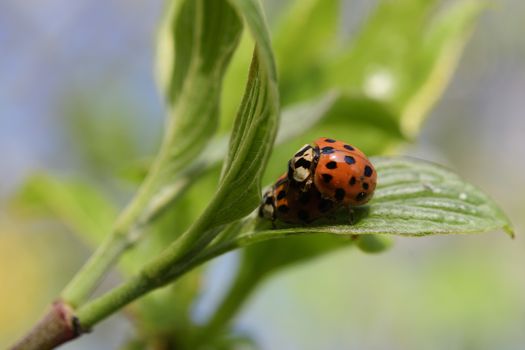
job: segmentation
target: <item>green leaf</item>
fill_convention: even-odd
[[[343,235],[378,234],[389,234],[407,236],[423,236],[437,234],[475,233],[503,229],[513,238],[514,233],[510,223],[499,207],[484,193],[449,170],[438,165],[426,161],[407,158],[371,158],[378,173],[378,183],[374,196],[369,205],[355,208],[356,220],[355,224],[349,224],[347,213],[341,213],[333,223],[328,220],[322,223],[301,227],[289,227],[261,232],[252,232],[238,238],[239,242],[248,242],[271,237],[282,237],[288,235],[323,233]]]
[[[93,186],[77,180],[58,179],[44,174],[38,174],[28,178],[19,192],[12,199],[13,208],[19,212],[34,215],[42,215],[55,217],[68,227],[72,233],[77,235],[88,244],[94,247],[101,243],[102,239],[108,234],[116,217],[116,208],[102,192]]]
[[[231,3],[244,18],[256,42],[255,48],[244,97],[238,112],[230,139],[228,154],[224,164],[219,189],[207,212],[212,211],[213,221],[218,225],[233,221],[244,216],[253,210],[260,200],[261,187],[260,182],[275,138],[279,111],[279,102],[275,66],[268,33],[262,11],[257,1],[242,1],[232,0]]]
[[[498,207],[488,196],[449,170],[432,163],[416,159],[397,157],[399,158],[371,158],[378,173],[378,184],[374,197],[368,206],[354,208],[356,223],[350,224],[347,210],[342,210],[337,217],[305,226],[296,226],[279,223],[277,229],[266,229],[271,224],[264,222],[257,228],[248,231],[228,240],[220,241],[214,246],[208,248],[200,258],[204,260],[236,248],[245,247],[239,271],[234,283],[205,328],[208,334],[213,334],[237,312],[256,285],[269,274],[287,265],[327,253],[355,241],[360,249],[369,253],[376,253],[388,248],[392,244],[386,235],[422,236],[436,234],[472,233],[503,229],[513,237],[513,232],[510,222]]]
[[[220,93],[225,71],[239,40],[242,27],[240,17],[233,7],[226,1],[172,1],[165,23],[161,30],[159,40],[159,80],[166,93],[172,115],[161,154],[159,158],[157,168],[162,168],[161,181],[168,179],[169,185],[153,198],[152,216],[169,205],[169,210],[151,225],[155,230],[153,238],[149,235],[146,244],[136,248],[124,261],[128,270],[136,271],[142,267],[142,262],[158,255],[181,231],[176,229],[185,213],[175,202],[181,198],[182,193],[202,172],[202,155],[212,156],[214,162],[224,157],[225,153],[209,152],[217,147],[215,143],[210,141],[218,123]],[[174,329],[183,328],[188,318],[189,300],[195,296],[196,290],[191,282],[188,288],[183,288],[181,293],[155,293],[156,299],[150,296],[138,304],[141,315],[157,328],[165,328],[170,326]],[[161,305],[170,306],[171,314],[163,317]],[[198,212],[196,205],[190,205],[194,212]],[[207,220],[206,225],[212,225],[214,220]],[[181,286],[185,287],[187,279],[183,279]],[[182,294],[186,300],[180,306]],[[177,219],[175,223],[170,219],[173,215]],[[209,142],[208,150],[202,151]]]
[[[261,177],[274,141],[278,119],[279,106],[275,66],[265,22],[259,4],[255,1],[232,1],[232,5],[243,17],[256,41],[255,48],[244,97],[238,112],[233,132],[230,138],[229,152],[224,164],[218,190],[202,214],[184,234],[143,267],[139,275],[149,278],[154,275],[157,286],[168,282],[179,273],[177,264],[190,260],[209,244],[220,231],[220,226],[238,220],[253,210],[259,202],[261,189]],[[221,2],[222,6],[228,7],[227,2]],[[147,288],[155,288],[153,284]]]
[[[158,48],[158,76],[167,100],[169,115],[161,148],[148,174],[135,197],[119,219],[116,226],[119,231],[128,232],[135,226],[148,223],[170,203],[179,192],[181,183],[179,173],[199,155],[212,137],[218,124],[219,105],[222,83],[227,66],[236,47],[242,30],[242,23],[234,9],[223,1],[204,0],[169,1],[165,17],[159,33]]]
[[[461,56],[464,47],[472,32],[479,15],[486,6],[485,2],[474,0],[463,0],[455,3],[437,16],[429,25],[427,30],[424,34],[423,41],[420,49],[417,53],[417,59],[415,64],[412,68],[414,77],[411,83],[411,87],[402,92],[400,99],[401,109],[401,128],[405,134],[412,137],[416,136],[426,115],[442,94],[452,76]]]
[[[243,17],[255,39],[256,44],[244,97],[239,110],[230,140],[229,152],[223,168],[218,190],[202,214],[185,233],[151,260],[144,265],[134,278],[94,301],[83,306],[77,314],[83,327],[88,327],[98,322],[110,312],[146,293],[168,283],[180,274],[220,231],[220,226],[241,218],[254,209],[259,202],[261,186],[261,177],[274,141],[278,119],[279,106],[275,66],[265,22],[258,1],[231,1],[231,8],[227,2],[212,0],[221,19],[234,8]],[[145,209],[140,200],[132,206],[132,215],[138,210],[140,218]],[[163,156],[154,167],[153,174],[163,170]],[[198,14],[202,9],[198,11],[189,7]],[[125,219],[124,228],[129,219]],[[163,147],[161,153],[167,149]],[[168,129],[168,142],[170,134]],[[120,295],[115,299],[115,294]],[[187,90],[183,89],[182,94]]]
[[[170,114],[163,146],[161,153],[165,158],[163,162],[167,178],[172,177],[174,172],[184,166],[202,151],[217,127],[219,110],[219,103],[222,83],[226,68],[238,43],[242,27],[239,17],[230,6],[224,6],[223,1],[203,0],[184,0],[182,1],[170,1],[166,17],[159,33],[158,55],[159,79],[167,99]]]
[[[326,234],[351,237],[355,235],[378,234],[409,236],[424,236],[438,234],[476,233],[502,229],[514,238],[514,233],[511,223],[496,203],[480,190],[462,179],[450,170],[433,163],[412,158],[398,157],[374,157],[370,159],[378,172],[378,183],[372,200],[365,206],[353,208],[353,223],[350,223],[347,211],[343,208],[335,217],[317,221],[310,225],[298,226],[277,222],[277,229],[270,229],[271,224],[261,220],[257,229],[249,230],[228,241],[221,242],[205,251],[199,259],[204,259],[203,255],[214,256],[233,249],[273,239],[302,235]]]
[[[261,178],[271,150],[276,131],[277,121],[277,110],[271,107],[277,108],[277,100],[269,94],[267,78],[259,72],[258,58],[254,55],[247,91],[237,118],[230,140],[229,152],[223,170],[223,174],[216,198],[221,204],[217,208],[215,216],[217,222],[226,223],[240,218],[252,211],[259,201],[261,189]]]
[[[390,101],[394,100],[413,78],[411,75],[406,75],[414,61],[414,53],[418,50],[421,40],[421,33],[424,29],[431,11],[438,1],[434,0],[423,1],[417,0],[400,0],[395,2],[382,0],[369,17],[353,42],[347,49],[336,56],[333,63],[328,68],[328,84],[335,84],[349,91],[355,90],[367,92],[370,96]]]
[[[258,1],[231,1],[231,6],[225,1],[208,1],[204,2],[212,13],[208,16],[217,16],[217,21],[223,24],[231,22],[228,17],[238,14],[243,17],[255,40],[256,44],[244,97],[238,112],[234,129],[230,138],[229,151],[223,169],[220,186],[215,203],[219,209],[209,209],[215,219],[207,219],[210,226],[214,220],[218,225],[246,215],[257,204],[260,197],[260,176],[265,167],[275,136],[279,105],[275,65],[264,18]],[[184,170],[176,176],[174,166],[169,164],[175,153],[168,151],[168,158],[166,162],[166,146],[162,149],[157,164],[153,165],[155,175],[161,174],[152,180],[147,178],[145,187],[155,188],[155,181],[170,178],[169,183],[150,202],[150,208],[145,212],[158,213],[180,195],[181,185],[185,186],[203,172],[201,169],[209,169],[225,155],[222,139],[218,139],[209,145],[205,152],[191,153],[192,157],[177,157],[185,160],[183,165],[179,160],[174,163],[186,166]],[[193,100],[190,104],[183,103],[187,107],[210,104],[210,97],[200,92],[209,89],[201,86],[199,94],[205,96],[202,101]],[[210,24],[210,35],[192,39],[210,42],[217,42],[213,37],[219,29]],[[197,79],[203,84],[210,83],[215,86],[217,79],[214,75]],[[225,59],[216,55],[207,58],[211,63],[214,59],[221,68],[220,73],[224,73],[222,64]],[[199,123],[192,123],[187,124],[190,131],[181,133],[180,137],[185,137],[199,127]],[[181,11],[198,12],[194,4],[175,8]],[[172,84],[168,91],[177,91],[177,84]],[[198,145],[188,145],[192,150],[199,149]],[[226,25],[226,34],[234,30]],[[185,17],[180,17],[180,22],[190,21]],[[185,98],[184,90],[177,100]],[[240,24],[239,17],[232,21]],[[206,137],[206,143],[212,138]],[[199,10],[206,12],[206,7]],[[229,50],[227,58],[232,55]],[[171,13],[179,13],[173,9]],[[211,121],[202,120],[206,124]],[[192,83],[191,87],[199,86]],[[167,139],[172,139],[168,133]],[[201,112],[198,117],[203,118]],[[199,61],[198,56],[193,58]]]
[[[253,56],[254,40],[249,31],[245,30],[242,35],[238,46],[233,56],[230,64],[225,75],[222,93],[220,112],[221,118],[218,133],[223,136],[229,134],[232,130],[238,108],[242,100],[244,91],[238,87],[246,82],[247,67],[249,67]]]
[[[278,97],[277,86],[277,80],[275,62],[274,56],[270,40],[270,37],[263,10],[258,0],[228,0],[231,4],[244,19],[246,24],[250,31],[255,41],[256,45],[257,53],[263,72],[266,72],[268,81],[268,88],[271,98],[276,99]],[[275,105],[278,101],[271,102]]]
[[[179,172],[183,169],[202,151],[215,131],[217,125],[221,87],[226,68],[238,42],[242,28],[241,20],[233,8],[224,1],[208,0],[183,0],[175,2],[170,0],[166,18],[159,34],[159,74],[167,101],[169,113],[163,141],[155,161],[132,201],[122,212],[116,222],[109,238],[99,249],[78,276],[66,288],[62,295],[67,300],[73,304],[78,304],[82,301],[114,259],[145,235],[149,224],[162,213],[176,196],[180,194],[184,181],[180,180]]]
[[[350,48],[335,56],[326,69],[326,86],[331,88],[335,85],[346,91],[363,91],[367,96],[387,102],[395,112],[396,120],[401,123],[403,133],[408,137],[414,137],[428,112],[441,95],[451,78],[464,45],[483,6],[480,2],[470,0],[456,1],[445,7],[438,16],[433,16],[438,1],[401,0],[399,1],[382,1],[366,23]]]
[[[268,34],[258,32],[264,29],[262,13],[254,12],[260,10],[256,2],[253,6],[244,3],[235,5],[248,22],[252,22],[251,29],[257,43],[249,76],[245,96],[237,117],[236,127],[231,137],[229,157],[224,166],[224,173],[217,192],[200,218],[196,220],[190,230],[197,231],[197,235],[188,234],[180,238],[184,243],[177,241],[172,250],[173,255],[177,255],[181,246],[190,248],[197,240],[201,244],[206,244],[202,236],[203,232],[227,222],[246,215],[257,205],[260,197],[260,175],[263,170],[274,139],[277,120],[278,98],[276,88],[276,77],[272,53],[266,51],[269,47]],[[226,142],[218,138],[216,142],[210,142],[209,151],[202,152],[202,157],[197,157],[187,164],[185,169],[172,179],[170,185],[153,198],[152,204],[148,207],[136,206],[142,210],[141,217],[156,218],[155,222],[150,222],[149,228],[160,227],[162,232],[152,239],[150,234],[146,242],[147,246],[137,248],[125,262],[130,270],[137,270],[137,261],[143,261],[145,256],[157,256],[182,231],[174,229],[173,220],[170,219],[170,210],[165,211],[163,217],[169,219],[162,225],[162,217],[153,216],[170,205],[170,209],[177,210],[175,200],[182,199],[181,195],[196,178],[203,173],[202,169],[209,169],[226,154]],[[215,8],[218,13],[235,13],[234,8],[225,1],[214,1],[213,6],[229,7],[229,10]],[[180,212],[173,212],[175,218],[181,218]],[[194,209],[197,205],[188,205]],[[250,201],[254,204],[249,208]],[[181,226],[178,221],[175,226]],[[139,255],[143,259],[136,259]]]

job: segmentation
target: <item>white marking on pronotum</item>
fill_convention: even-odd
[[[308,161],[313,161],[313,150],[308,144],[309,149],[306,151],[305,152],[302,157],[303,158]]]
[[[301,152],[303,151],[309,147],[311,146],[308,144],[306,144],[302,146],[296,153],[296,154]]]
[[[310,168],[314,158],[313,148],[310,145],[306,144],[297,152],[293,162],[293,179],[298,182],[301,183],[305,181],[310,177],[311,173],[310,169],[303,166],[295,166],[302,160],[310,163]]]
[[[294,180],[298,182],[302,182],[306,180],[310,175],[310,170],[303,167],[299,167],[294,170],[293,176]]]

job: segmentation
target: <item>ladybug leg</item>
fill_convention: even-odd
[[[355,212],[351,206],[348,206],[348,218],[350,225],[352,225],[356,223],[356,221]]]

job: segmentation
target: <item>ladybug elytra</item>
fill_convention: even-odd
[[[357,148],[344,142],[328,138],[318,138],[313,145],[305,145],[297,152],[288,163],[288,170],[286,174],[282,175],[265,195],[259,211],[260,216],[273,220],[278,219],[286,222],[297,223],[307,223],[324,216],[342,206],[349,208],[365,204],[371,199],[376,185],[377,175],[375,169],[364,153]]]

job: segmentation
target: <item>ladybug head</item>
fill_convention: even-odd
[[[288,164],[288,179],[290,183],[299,186],[303,191],[308,189],[312,181],[312,177],[313,171],[315,167],[317,158],[316,153],[314,149],[311,145],[307,144],[297,151]]]

